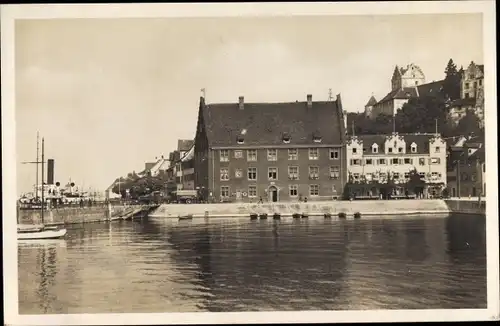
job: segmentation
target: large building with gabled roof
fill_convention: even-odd
[[[344,147],[345,133],[344,116],[340,95],[333,101],[312,101],[312,95],[308,95],[306,101],[275,103],[246,103],[243,97],[232,103],[206,104],[204,98],[200,97],[198,120],[195,141],[195,182],[205,200],[257,202],[261,199],[265,202],[297,201],[303,198],[310,200],[321,199],[331,199],[341,195],[347,174]]]

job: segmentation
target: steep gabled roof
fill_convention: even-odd
[[[477,65],[478,69],[484,74],[484,64],[482,65]]]
[[[320,136],[323,144],[339,145],[343,143],[345,135],[342,106],[339,94],[336,101],[312,102],[312,107],[308,107],[307,102],[265,103],[244,103],[243,109],[239,109],[239,103],[204,104],[204,99],[200,98],[204,125],[210,147],[262,145],[278,145],[283,144],[284,134],[290,138],[288,144],[304,145],[313,143],[313,135]]]
[[[414,87],[404,87],[406,88],[395,89],[390,92],[381,100],[376,104],[381,104],[388,101],[396,99],[407,99],[418,96],[417,89]]]
[[[438,80],[440,81],[429,82],[431,83],[422,84],[417,86],[419,95],[420,97],[429,96],[435,96],[441,92],[443,88],[444,82],[444,80]]]
[[[375,105],[377,102],[377,101],[373,95],[372,95],[365,106],[366,107]]]
[[[178,142],[177,150],[180,151],[189,151],[194,144],[194,140],[191,140],[179,139]]]

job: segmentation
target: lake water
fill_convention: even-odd
[[[298,220],[288,219],[274,220],[223,219],[182,221],[161,219],[90,224],[69,227],[66,239],[19,243],[19,314],[36,314],[158,312],[309,310],[486,308],[486,242],[484,217],[462,216],[444,217],[412,217],[351,220],[326,220],[320,217]]]

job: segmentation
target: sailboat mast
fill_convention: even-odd
[[[44,210],[45,206],[44,199],[44,138],[42,138],[42,154],[41,166],[42,164],[41,179],[42,188],[41,199],[42,205],[41,216],[42,224],[44,224]]]
[[[36,167],[36,175],[35,192],[35,199],[38,199],[38,175],[39,169],[38,165],[39,161],[39,133],[37,130],[37,153],[35,165]]]

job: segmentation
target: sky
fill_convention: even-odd
[[[239,96],[244,96],[246,102],[305,101],[307,94],[313,94],[313,100],[327,100],[330,88],[334,95],[341,93],[344,109],[351,112],[362,111],[372,93],[378,100],[390,91],[390,81],[395,65],[404,66],[410,63],[420,66],[429,82],[443,78],[445,66],[451,57],[458,66],[467,66],[470,62],[483,63],[482,18],[480,14],[358,16],[182,18],[47,19],[43,20],[17,20],[15,26],[15,95],[17,170],[18,193],[30,191],[35,181],[35,167],[19,163],[36,159],[36,131],[45,138],[45,157],[55,159],[55,179],[64,184],[70,179],[85,188],[104,190],[118,177],[144,168],[144,163],[176,149],[178,139],[193,139],[195,133],[200,90],[205,87],[207,103],[237,102]]]

